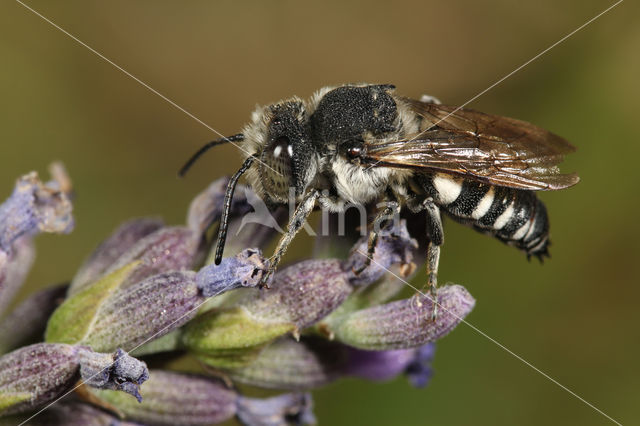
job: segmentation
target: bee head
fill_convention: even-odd
[[[307,132],[307,120],[304,103],[300,100],[295,99],[268,106],[265,112],[264,129],[262,148],[258,155],[261,160],[258,164],[258,169],[260,181],[265,193],[276,202],[288,203],[292,187],[297,200],[302,196],[306,187],[315,174],[315,167],[313,163],[313,148]]]

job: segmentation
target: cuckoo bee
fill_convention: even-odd
[[[527,122],[444,105],[428,95],[417,101],[397,95],[393,85],[350,84],[320,89],[308,101],[295,97],[256,109],[242,133],[208,143],[190,159],[182,170],[182,175],[204,151],[215,145],[237,141],[246,155],[243,165],[229,182],[217,241],[216,262],[221,260],[226,236],[228,212],[236,183],[245,171],[253,188],[264,200],[273,205],[290,203],[293,193],[297,208],[271,259],[270,268],[264,282],[273,271],[295,235],[316,205],[338,212],[348,204],[366,204],[383,199],[388,201],[376,220],[402,208],[427,213],[429,242],[427,258],[428,284],[435,295],[440,248],[443,243],[442,212],[456,220],[541,259],[548,254],[549,224],[545,205],[536,197],[536,191],[564,189],[578,183],[577,174],[561,174],[557,166],[566,154],[576,149],[561,137]],[[371,231],[369,239],[369,260],[374,252],[378,233]]]

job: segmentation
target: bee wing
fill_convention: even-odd
[[[424,169],[459,175],[495,185],[531,190],[555,190],[570,187],[579,181],[577,174],[560,174],[558,165],[566,154],[576,149],[561,137],[529,123],[509,118],[490,115],[471,110],[417,101],[402,98],[421,119],[420,132],[414,135],[407,135],[403,140],[375,140],[366,142],[364,158],[367,162],[390,167]]]

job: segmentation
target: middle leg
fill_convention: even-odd
[[[373,228],[369,233],[367,254],[365,261],[361,267],[353,271],[356,275],[360,274],[370,265],[374,255],[379,233],[383,228],[383,221],[386,222],[387,218],[391,217],[393,221],[394,216],[400,212],[400,204],[396,201],[387,201],[384,208],[379,211],[374,220],[373,224]]]

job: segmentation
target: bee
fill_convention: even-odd
[[[427,212],[427,261],[428,283],[431,293],[435,296],[440,249],[444,241],[441,214],[445,214],[458,221],[540,259],[548,255],[549,223],[545,206],[536,196],[536,191],[558,190],[570,187],[579,181],[577,174],[560,174],[558,165],[566,154],[576,150],[566,140],[544,129],[523,121],[440,104],[437,99],[425,95],[420,101],[396,95],[394,85],[351,84],[320,89],[308,101],[295,97],[256,109],[249,124],[238,134],[208,143],[189,160],[180,173],[184,174],[199,156],[211,147],[227,142],[239,142],[246,155],[242,166],[229,181],[218,236],[215,263],[221,261],[227,230],[229,210],[236,182],[245,172],[253,189],[271,205],[291,203],[292,194],[297,208],[277,246],[263,284],[275,269],[290,243],[316,205],[334,212],[342,212],[347,204],[365,204],[381,200],[386,201],[375,220],[379,220],[404,208],[416,213]],[[373,230],[369,233],[367,267],[375,250],[377,232]]]

